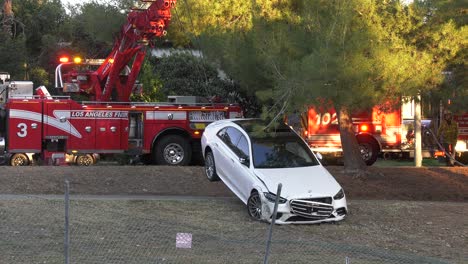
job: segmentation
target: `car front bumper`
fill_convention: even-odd
[[[322,198],[302,199],[292,199],[283,204],[279,204],[278,207],[275,223],[278,224],[309,224],[342,221],[348,213],[346,197],[338,200],[334,200],[330,197],[327,198],[331,201],[330,203],[324,202],[316,202]],[[271,223],[274,209],[274,203],[270,202],[264,197],[262,197],[262,208],[263,220]]]

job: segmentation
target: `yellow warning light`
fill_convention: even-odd
[[[200,131],[195,131],[194,133],[195,135],[199,135],[200,133]]]
[[[82,61],[81,57],[74,57],[73,61],[75,62],[73,63],[80,64]]]
[[[110,58],[109,61],[109,63],[112,63],[110,64],[114,63],[114,59],[112,58]]]
[[[364,132],[368,131],[369,128],[368,125],[364,124],[362,126],[361,124],[360,130]]]

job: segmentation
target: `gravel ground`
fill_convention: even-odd
[[[261,263],[264,257],[268,225],[250,220],[247,216],[244,205],[235,198],[222,200],[195,200],[181,201],[133,200],[123,201],[71,200],[70,211],[71,263]],[[466,241],[468,236],[465,219],[468,209],[465,203],[389,201],[372,201],[356,200],[349,203],[351,213],[347,219],[339,224],[274,226],[270,263],[344,263],[347,256],[352,263],[467,263]],[[63,201],[52,199],[26,199],[0,200],[0,263],[63,263]],[[176,233],[187,233],[192,235],[191,249],[176,249]]]
[[[260,263],[263,258],[267,224],[249,221],[244,207],[221,182],[211,183],[206,180],[200,167],[124,166],[64,167],[2,167],[0,178],[0,194],[59,194],[63,194],[64,179],[69,179],[73,194],[134,196],[138,194],[138,200],[73,200],[71,205],[72,221],[72,254],[78,263]],[[468,212],[468,168],[371,168],[367,177],[353,178],[345,174],[342,167],[327,167],[344,188],[349,200],[350,214],[347,219],[339,224],[281,226],[275,227],[271,263],[343,263],[348,256],[352,263],[468,263],[468,230],[466,220]],[[2,195],[0,201],[0,263],[63,263],[63,200],[33,197],[9,199]],[[175,196],[232,197],[228,199],[204,200],[144,200],[155,195]],[[177,232],[191,233],[193,237],[193,248],[189,250],[175,249],[175,236]]]

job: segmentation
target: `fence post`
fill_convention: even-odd
[[[282,183],[278,184],[278,185],[274,207],[273,216],[272,214],[272,219],[269,230],[266,248],[266,251],[264,260],[264,264],[267,264],[270,251],[272,234],[273,230],[273,225],[274,227],[277,215],[277,211],[279,202],[280,194],[281,196]]]
[[[64,236],[64,248],[65,264],[69,264],[70,263],[69,258],[69,253],[70,251],[69,246],[70,242],[69,231],[69,181],[65,179],[65,217]]]

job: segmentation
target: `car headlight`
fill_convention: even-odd
[[[333,196],[334,200],[339,200],[343,198],[344,198],[345,194],[344,196],[344,192],[343,189],[340,189],[340,190],[334,197]]]
[[[264,196],[265,196],[267,200],[273,203],[275,203],[276,199],[276,195],[270,192],[264,192]],[[279,197],[279,204],[283,204],[287,202],[287,199],[283,198],[284,197]]]

